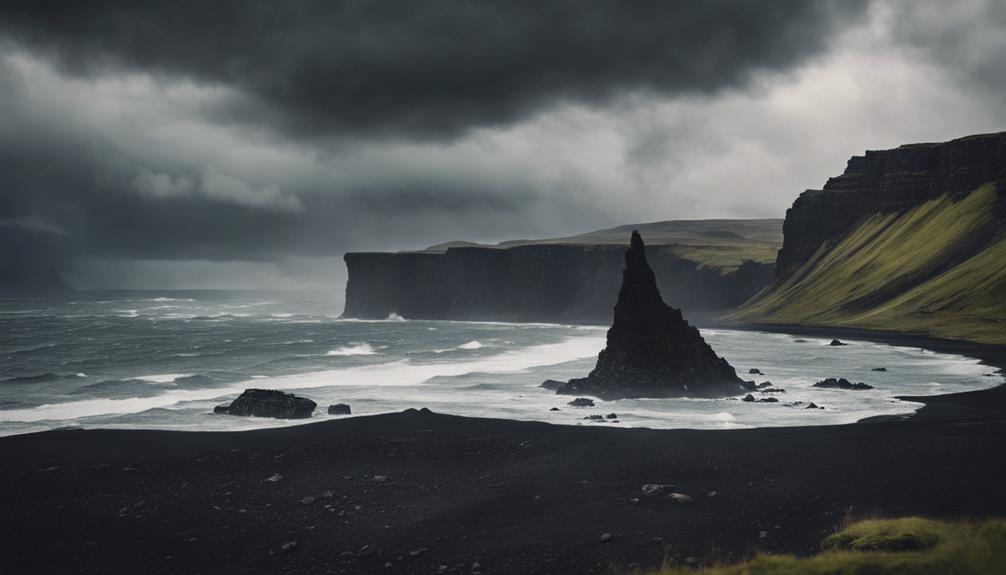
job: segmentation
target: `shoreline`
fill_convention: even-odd
[[[952,519],[1006,516],[1006,494],[999,487],[1006,463],[999,455],[1006,432],[1006,385],[987,390],[911,399],[926,405],[908,418],[875,418],[844,425],[719,430],[612,428],[452,416],[417,410],[238,432],[77,429],[53,430],[0,438],[0,487],[10,520],[0,525],[0,565],[9,573],[79,572],[84,573],[603,573],[658,568],[663,561],[682,565],[744,558],[754,551],[806,555],[816,552],[822,539],[852,518],[916,515]],[[685,504],[643,494],[644,484],[669,484],[692,499]],[[901,335],[885,341],[919,345],[927,340]],[[851,331],[821,330],[815,334],[856,339]],[[977,346],[954,344],[956,352],[977,355]],[[1005,350],[992,348],[983,359],[995,362]]]

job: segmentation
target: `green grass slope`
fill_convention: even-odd
[[[742,564],[694,569],[663,568],[658,575],[700,574],[705,575],[949,575],[999,575],[1006,572],[1006,521],[991,520],[980,523],[950,523],[910,517],[891,520],[869,520],[854,524],[823,541],[823,553],[804,558],[775,555],[761,555]]]
[[[1001,232],[1001,222],[996,222],[993,210],[997,194],[994,184],[988,184],[956,201],[945,195],[901,214],[871,215],[833,245],[824,245],[800,270],[783,283],[760,295],[730,316],[734,319],[751,322],[848,327],[896,331],[1006,345],[1006,237]]]
[[[778,249],[782,246],[782,219],[737,220],[720,219],[716,220],[679,220],[627,225],[564,237],[534,240],[514,240],[481,247],[506,248],[525,245],[546,244],[605,245],[627,245],[632,230],[639,230],[648,246],[661,246],[676,255],[703,265],[719,268],[722,273],[730,273],[748,259],[757,263],[774,264]],[[480,245],[467,242],[450,242],[428,248],[424,251],[441,252],[452,246],[475,246]]]

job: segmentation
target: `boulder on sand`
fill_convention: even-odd
[[[612,325],[607,334],[606,348],[599,353],[596,366],[587,377],[570,380],[557,389],[557,393],[569,395],[591,395],[604,399],[648,397],[721,397],[741,394],[746,391],[745,384],[725,359],[718,357],[696,329],[683,319],[681,311],[667,305],[662,299],[652,270],[647,261],[643,241],[638,232],[633,230],[629,247],[625,254],[625,265]]]
[[[317,404],[312,400],[276,390],[254,389],[247,389],[228,406],[218,406],[214,409],[214,413],[225,413],[230,415],[241,416],[267,417],[283,419],[293,419],[310,418]]]

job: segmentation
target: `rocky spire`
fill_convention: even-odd
[[[739,394],[745,391],[744,383],[725,359],[720,358],[703,339],[698,330],[683,319],[681,311],[665,304],[660,295],[653,272],[646,259],[644,243],[638,232],[633,230],[629,247],[626,252],[622,283],[614,310],[613,324],[608,331],[606,348],[600,352],[595,369],[585,378],[574,379],[558,387],[557,393],[587,395],[608,399],[635,397],[719,397]]]

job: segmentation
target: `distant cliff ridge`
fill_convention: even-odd
[[[1006,133],[971,136],[939,144],[915,144],[853,157],[842,175],[830,179],[822,190],[805,191],[787,212],[784,228],[784,244],[778,255],[776,278],[772,286],[732,315],[733,319],[756,322],[869,328],[1006,344]]]
[[[454,243],[417,252],[381,253],[347,253],[344,258],[349,272],[344,316],[356,318],[384,318],[394,313],[407,318],[524,321],[609,321],[621,282],[624,252],[631,225],[568,238],[508,242],[495,246]],[[718,220],[704,221],[664,222],[635,226],[654,239],[646,249],[660,289],[668,303],[689,311],[722,310],[739,305],[770,283],[774,275],[773,258],[781,242],[779,220]]]

